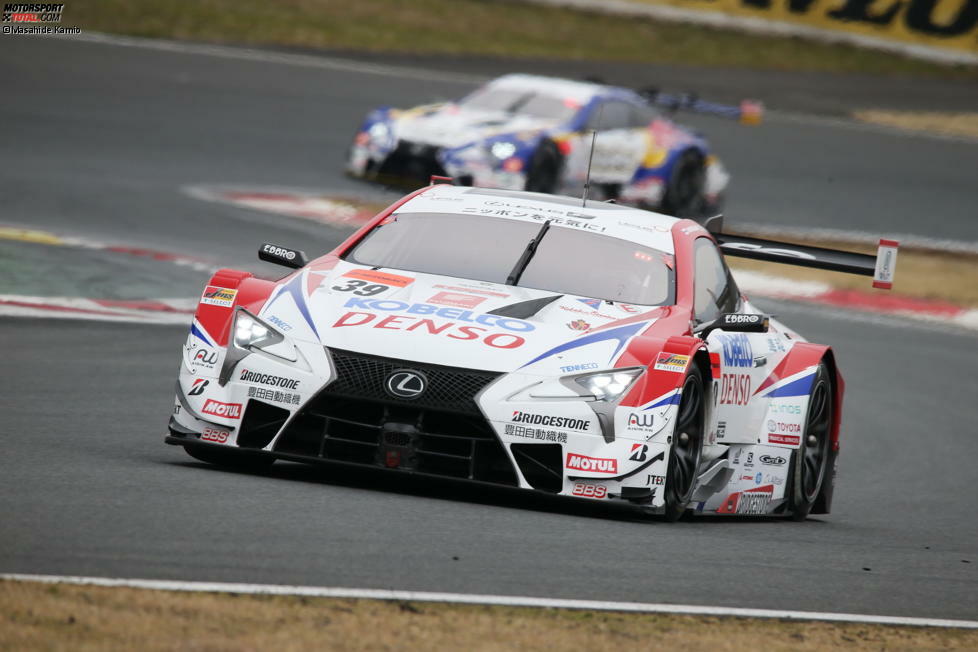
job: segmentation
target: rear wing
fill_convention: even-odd
[[[839,250],[776,241],[745,236],[715,232],[714,236],[725,255],[868,276],[873,276],[873,288],[892,289],[898,250],[898,242],[893,240],[880,239],[876,256]]]
[[[651,104],[674,112],[678,110],[685,110],[698,113],[714,115],[739,120],[742,124],[755,125],[761,124],[763,118],[764,108],[762,102],[744,99],[737,105],[727,105],[700,99],[696,94],[690,93],[671,94],[663,93],[653,87],[639,92]]]

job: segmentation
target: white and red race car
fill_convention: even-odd
[[[740,292],[724,261],[724,253],[873,275],[882,286],[891,282],[896,250],[875,257],[713,233],[696,223],[613,204],[517,191],[438,185],[424,187],[393,204],[333,251],[307,263],[303,252],[266,243],[259,257],[296,269],[276,283],[226,268],[215,273],[203,293],[184,350],[167,443],[182,446],[191,456],[211,463],[260,468],[278,459],[306,462],[336,462],[489,483],[598,500],[624,501],[674,521],[685,512],[805,516],[830,511],[844,386],[833,352],[760,313]]]

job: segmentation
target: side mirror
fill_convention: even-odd
[[[769,323],[769,319],[768,315],[740,313],[722,313],[718,319],[711,323],[707,324],[699,334],[700,339],[705,340],[713,330],[722,330],[726,332],[740,332],[763,333],[768,332]]]
[[[263,261],[276,264],[295,269],[301,268],[308,264],[308,260],[304,252],[283,247],[269,243],[263,243],[260,247],[258,253],[259,259]]]

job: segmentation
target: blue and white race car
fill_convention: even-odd
[[[643,93],[602,84],[512,73],[491,81],[459,101],[421,106],[406,110],[383,107],[370,112],[356,134],[348,156],[347,171],[353,176],[388,183],[411,182],[426,183],[431,175],[452,177],[462,185],[565,194],[581,194],[590,172],[590,197],[597,199],[609,199],[678,216],[695,217],[718,213],[730,176],[700,134],[665,117],[659,107],[723,115],[753,124],[760,120],[761,106],[747,101],[738,107],[719,105],[688,96],[669,96],[654,92]]]

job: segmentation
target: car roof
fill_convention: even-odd
[[[620,99],[634,99],[634,93],[626,89],[597,83],[560,78],[525,74],[508,74],[492,80],[488,85],[497,88],[508,88],[520,90],[530,90],[552,94],[584,104],[596,97],[614,96]]]
[[[672,254],[674,250],[672,227],[678,220],[672,217],[621,205],[592,200],[583,205],[581,198],[550,195],[539,193],[458,186],[439,184],[430,187],[398,207],[394,213],[447,213],[461,216],[479,215],[518,220],[542,224],[551,219],[551,226],[569,228],[626,240]]]

